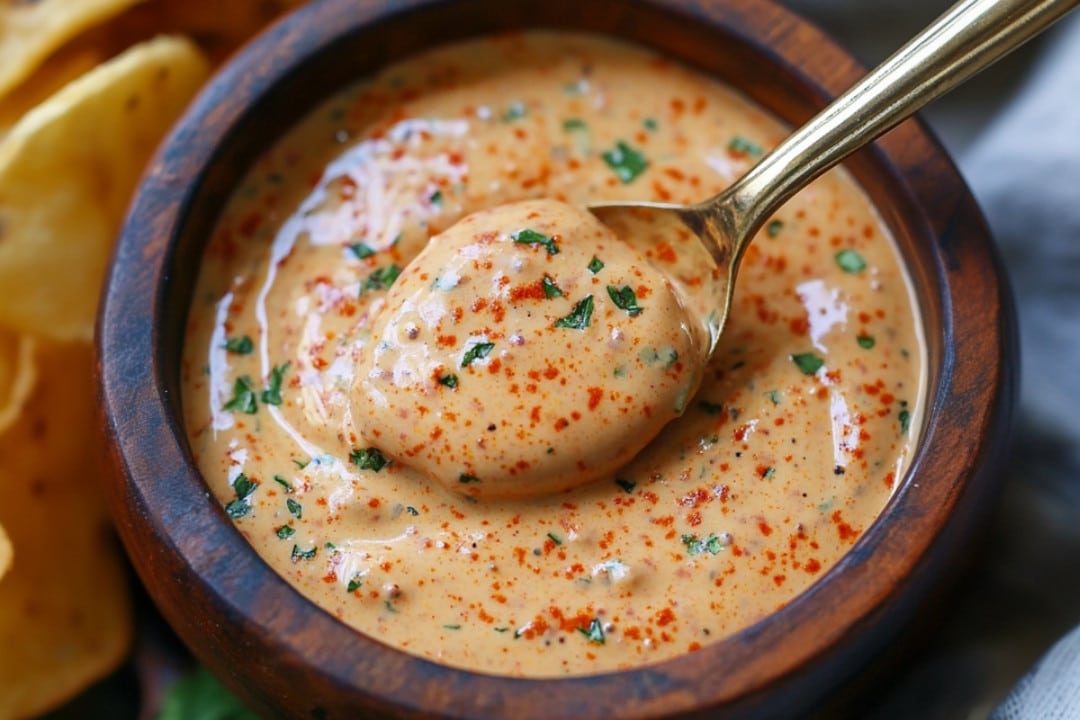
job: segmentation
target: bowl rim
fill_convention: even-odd
[[[869,624],[910,619],[927,584],[940,580],[944,561],[930,552],[943,536],[964,534],[981,509],[1005,443],[1015,384],[1015,330],[1009,288],[980,212],[944,151],[919,120],[901,124],[863,156],[896,184],[898,212],[916,213],[929,243],[922,282],[938,279],[939,322],[926,341],[939,352],[919,447],[909,469],[884,510],[851,550],[815,584],[768,618],[696,652],[632,670],[571,678],[527,679],[492,676],[439,665],[351,632],[328,612],[318,609],[264,563],[228,520],[195,469],[182,424],[164,336],[179,238],[219,150],[251,119],[249,110],[287,77],[363,28],[412,12],[424,12],[451,4],[442,0],[405,0],[396,3],[320,0],[299,9],[263,33],[216,74],[172,132],[148,168],[114,252],[98,321],[97,362],[105,433],[116,472],[107,491],[114,518],[135,567],[170,622],[203,660],[257,706],[277,709],[282,701],[252,687],[248,670],[223,667],[216,653],[234,643],[277,655],[279,666],[318,676],[314,681],[376,711],[462,716],[473,712],[524,717],[551,712],[554,687],[561,707],[578,709],[580,715],[633,717],[752,708],[767,685],[783,687],[790,707],[819,700],[835,681],[806,667],[828,656],[856,665],[877,651],[857,636]],[[823,101],[854,81],[860,67],[830,39],[772,0],[629,0],[625,5],[700,20],[716,31],[755,46]],[[285,699],[287,708],[322,707],[320,698]],[[826,627],[818,616],[824,607],[832,620],[844,609],[848,620]],[[188,618],[171,608],[184,595],[193,610]],[[160,568],[168,568],[178,584],[163,589]],[[909,521],[917,511],[918,530],[934,532],[920,538]],[[465,0],[458,5],[482,6],[484,0]]]

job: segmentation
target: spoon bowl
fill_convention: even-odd
[[[665,269],[690,315],[700,321],[707,355],[714,351],[730,311],[739,264],[744,252],[765,222],[782,204],[812,180],[923,107],[1043,31],[1079,4],[1080,0],[961,0],[760,160],[747,173],[721,193],[691,206],[650,202],[590,204],[589,209],[624,240],[646,252],[661,239],[674,247],[677,260]]]

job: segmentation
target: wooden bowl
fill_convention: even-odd
[[[546,0],[542,2],[324,0],[302,9],[264,33],[221,71],[191,107],[148,169],[116,251],[99,324],[100,380],[108,439],[115,472],[108,493],[120,534],[143,581],[165,617],[200,659],[255,708],[267,714],[319,718],[377,716],[514,717],[792,716],[816,706],[898,636],[957,561],[994,492],[1006,441],[1017,370],[1013,310],[1000,264],[979,211],[947,156],[922,125],[909,121],[848,163],[897,239],[914,281],[927,333],[929,386],[923,438],[910,470],[879,518],[837,566],[787,607],[737,634],[684,657],[630,671],[564,679],[510,679],[450,669],[385,646],[351,630],[294,591],[260,559],[213,500],[192,459],[180,417],[179,362],[187,312],[204,244],[227,197],[254,158],[308,107],[364,73],[440,42],[534,26],[597,31],[648,45],[726,81],[793,125],[802,123],[862,73],[851,57],[806,22],[765,0]]]

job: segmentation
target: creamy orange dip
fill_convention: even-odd
[[[721,190],[785,135],[777,121],[719,83],[644,50],[586,36],[529,33],[440,49],[390,67],[319,106],[258,161],[228,203],[208,247],[191,308],[183,366],[183,404],[192,450],[214,496],[266,562],[313,601],[369,637],[438,662],[495,674],[546,676],[595,673],[655,662],[698,649],[768,616],[824,575],[875,519],[907,465],[914,444],[924,354],[907,280],[886,230],[865,197],[842,170],[828,173],[792,200],[767,224],[744,258],[731,317],[694,396],[681,392],[693,379],[695,341],[661,277],[616,240],[582,220],[580,244],[518,215],[504,223],[499,206],[537,197],[578,205],[603,198],[693,202]],[[461,296],[455,265],[480,236],[517,246],[485,256],[488,291]],[[645,412],[667,427],[627,464],[617,426],[640,427]],[[508,431],[531,433],[525,469],[500,461],[497,438]],[[408,265],[440,233],[471,212],[489,211],[442,237],[443,255]],[[659,268],[678,263],[676,248],[660,242],[647,258]],[[411,297],[437,298],[427,317],[406,309]],[[515,497],[522,482],[552,482],[540,495]],[[601,467],[584,485],[573,475]],[[530,335],[522,316],[541,317]],[[588,373],[574,374],[588,352]],[[561,255],[547,258],[553,236]],[[527,474],[534,465],[559,472]]]

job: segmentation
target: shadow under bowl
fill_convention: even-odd
[[[99,371],[105,427],[115,471],[107,492],[120,535],[143,582],[166,618],[201,660],[254,707],[267,714],[314,717],[388,716],[513,717],[793,716],[816,706],[896,639],[955,565],[994,496],[1007,440],[1016,376],[1015,326],[1007,284],[982,217],[948,156],[918,121],[908,121],[846,162],[894,235],[914,285],[927,336],[928,384],[921,440],[912,465],[881,514],[848,554],[808,591],[759,623],[690,655],[634,670],[568,679],[521,679],[489,676],[441,666],[380,644],[351,630],[304,598],[261,561],[214,500],[193,461],[181,418],[179,368],[186,319],[204,246],[229,194],[258,155],[317,102],[377,68],[434,45],[473,36],[536,27],[598,32],[649,46],[726,82],[794,126],[802,123],[862,74],[857,62],[812,26],[766,0],[548,0],[544,2],[323,0],[299,10],[261,35],[215,76],[166,140],[145,176],[116,249],[99,321]]]

